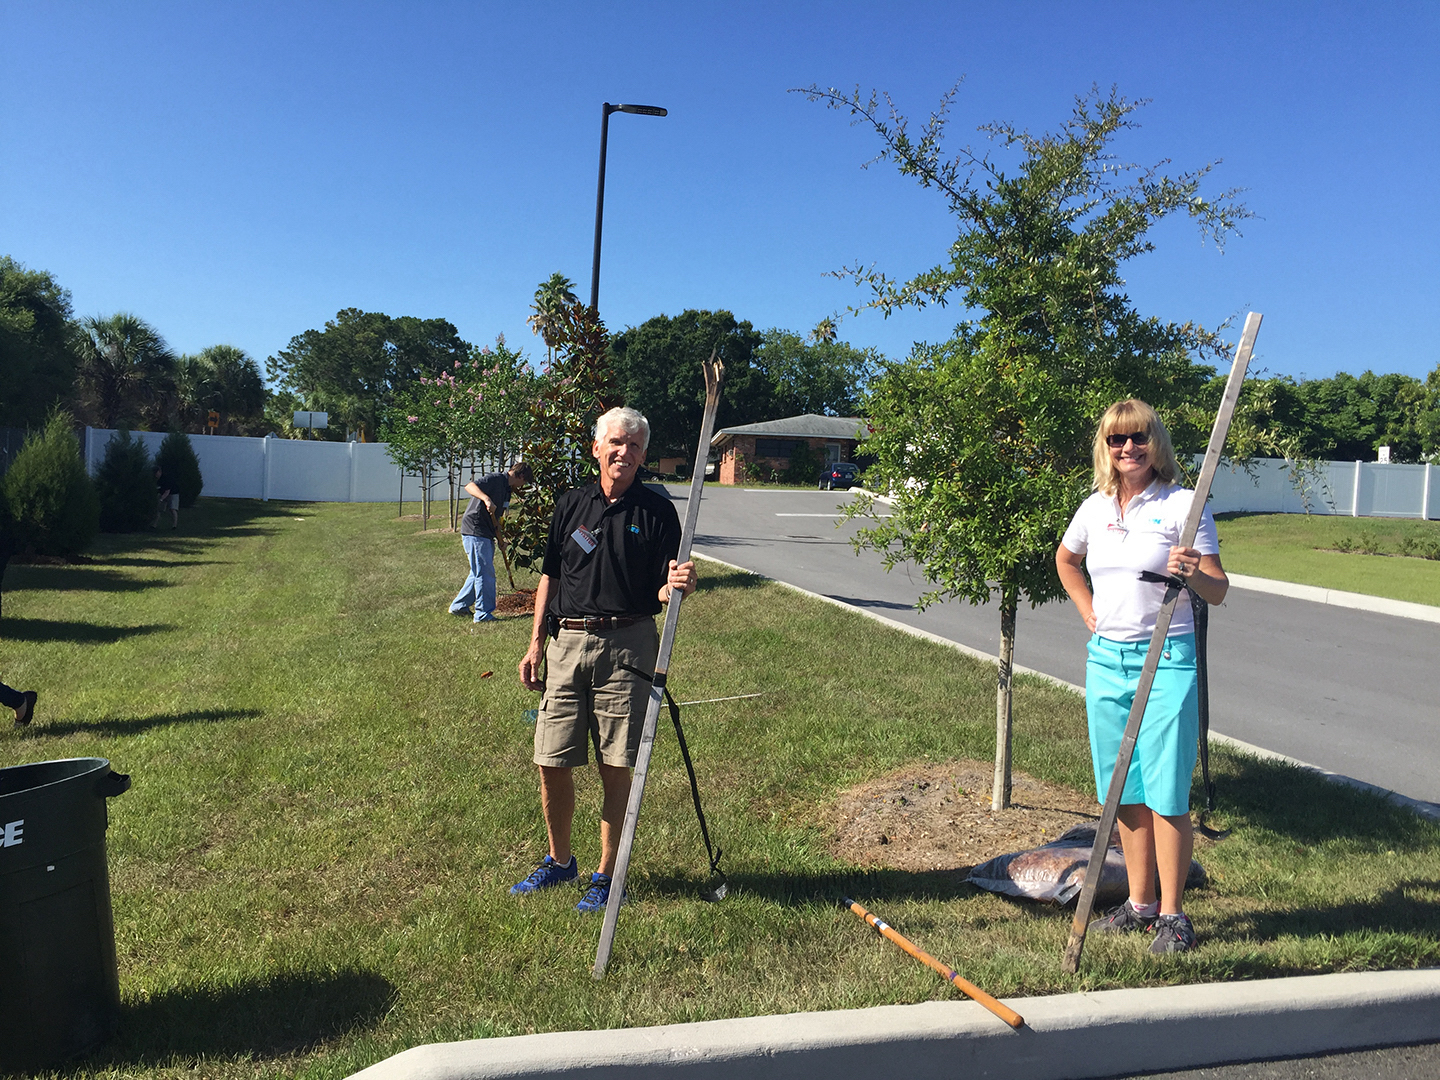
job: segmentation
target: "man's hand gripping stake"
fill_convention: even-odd
[[[677,591],[670,594],[665,620],[659,642],[656,665],[614,871],[593,972],[595,979],[603,978],[611,955],[652,750],[667,679],[669,663],[683,595]],[[704,363],[706,398],[690,493],[676,560],[680,565],[688,561],[696,527],[705,474],[705,464],[716,419],[724,367],[713,350],[710,359]]]
[[[1173,582],[1167,586],[1135,694],[1100,819],[1062,963],[1067,973],[1077,972],[1105,858],[1148,699],[1178,597],[1183,590]],[[1246,321],[1212,432],[1179,543],[1182,548],[1192,546],[1222,452],[1262,318],[1261,314],[1251,312]]]

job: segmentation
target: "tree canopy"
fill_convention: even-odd
[[[1149,230],[1171,214],[1186,214],[1217,247],[1248,214],[1229,191],[1206,199],[1199,191],[1210,166],[1175,174],[1122,162],[1109,149],[1114,138],[1132,126],[1136,105],[1113,91],[1077,97],[1071,116],[1058,131],[1037,136],[1001,122],[980,127],[997,149],[946,153],[942,144],[953,89],[916,138],[893,103],[883,115],[877,97],[811,88],[808,96],[853,116],[880,136],[882,159],[944,197],[958,225],[944,261],[902,282],[860,265],[844,273],[872,292],[867,305],[885,313],[959,299],[967,311],[950,342],[918,346],[906,360],[884,363],[867,396],[873,434],[866,449],[878,459],[866,477],[891,490],[894,515],[859,533],[858,544],[883,552],[887,566],[914,561],[932,585],[921,604],[952,596],[974,603],[999,600],[1003,646],[997,700],[997,809],[1009,802],[1009,683],[1016,607],[1022,598],[1034,605],[1065,596],[1052,560],[1067,521],[1089,490],[1094,424],[1110,402],[1134,395],[1183,416],[1214,371],[1200,362],[1223,348],[1217,336],[1193,323],[1171,323],[1137,313],[1126,294],[1120,264],[1153,248]]]
[[[175,390],[175,356],[157,330],[133,314],[120,312],[106,318],[87,317],[80,320],[77,352],[79,361],[75,393],[80,421],[100,428],[164,429],[173,410]]]
[[[752,422],[810,413],[837,416],[854,416],[858,414],[864,385],[879,365],[881,357],[874,348],[859,349],[836,339],[834,324],[824,319],[808,341],[795,332],[774,328],[765,331],[751,361],[766,390],[765,414],[746,419]]]
[[[716,350],[727,371],[717,418],[717,428],[747,422],[764,410],[768,397],[765,381],[751,363],[762,338],[749,321],[738,321],[731,312],[689,309],[676,316],[659,315],[614,337],[610,347],[619,388],[626,403],[644,414],[651,424],[650,459],[673,454],[688,457],[693,454],[703,412],[705,392],[702,363]]]
[[[331,413],[330,438],[344,438],[346,428],[359,433],[362,439],[375,439],[385,412],[401,389],[415,383],[422,374],[432,374],[469,359],[471,346],[460,338],[455,327],[445,319],[393,318],[381,313],[349,308],[342,310],[320,330],[308,330],[292,338],[287,348],[267,360],[267,374],[279,389],[292,392],[310,408]]]
[[[39,427],[55,404],[70,397],[77,363],[74,349],[75,332],[70,296],[47,271],[29,271],[8,256],[0,256],[0,424],[19,427]]]

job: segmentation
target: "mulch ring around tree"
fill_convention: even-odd
[[[996,813],[990,809],[994,764],[964,759],[942,764],[912,766],[844,792],[835,803],[829,819],[835,823],[830,849],[835,856],[855,864],[911,871],[965,871],[997,855],[1028,849],[1054,840],[1074,824],[1097,821],[1099,807],[1091,796],[1016,771],[1012,773],[1012,806]]]
[[[500,617],[517,617],[534,614],[535,590],[525,589],[520,589],[497,597],[495,614]]]

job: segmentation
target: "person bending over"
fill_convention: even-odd
[[[495,622],[496,580],[493,561],[500,520],[513,494],[533,481],[533,472],[526,462],[516,462],[508,471],[488,474],[477,481],[472,479],[463,488],[471,497],[461,521],[460,533],[469,568],[468,578],[449,606],[450,613],[459,616],[472,615],[475,623]]]

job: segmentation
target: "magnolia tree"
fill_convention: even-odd
[[[1124,163],[1108,150],[1115,135],[1132,126],[1135,103],[1096,91],[1079,99],[1060,131],[1037,136],[1005,124],[982,126],[994,149],[941,150],[950,92],[916,139],[892,103],[883,115],[876,98],[813,87],[806,94],[871,126],[882,142],[880,157],[944,197],[959,226],[944,262],[902,283],[864,266],[841,272],[873,292],[867,304],[885,313],[960,299],[967,315],[944,345],[918,346],[906,360],[884,364],[869,388],[867,406],[873,433],[865,448],[878,459],[866,474],[891,490],[894,514],[861,531],[856,544],[883,552],[887,567],[907,561],[920,566],[933,588],[919,599],[922,607],[943,598],[998,602],[1001,628],[993,808],[1005,808],[1010,799],[1011,680],[1017,608],[1022,599],[1034,606],[1065,595],[1054,569],[1054,550],[1072,513],[1091,489],[1091,443],[1097,418],[1109,403],[1133,395],[1145,397],[1164,413],[1190,410],[1214,370],[1196,361],[1219,356],[1225,343],[1193,323],[1177,324],[1143,317],[1129,304],[1120,263],[1152,249],[1148,230],[1171,214],[1187,214],[1218,247],[1248,213],[1229,192],[1205,199],[1199,191],[1209,166],[1176,175]]]
[[[530,408],[537,389],[537,378],[520,353],[508,349],[502,334],[494,347],[473,348],[468,360],[459,360],[433,376],[425,375],[399,393],[384,425],[389,455],[405,474],[422,478],[422,521],[428,522],[431,489],[443,478],[447,490],[449,527],[457,528],[462,487],[482,469],[507,467],[523,444],[529,425]]]
[[[539,569],[557,494],[597,479],[596,464],[591,453],[594,423],[600,414],[623,402],[610,356],[610,336],[595,311],[580,301],[557,302],[550,310],[546,341],[552,352],[531,405],[524,457],[536,477],[529,496],[520,505],[517,523],[510,544],[516,562]]]

